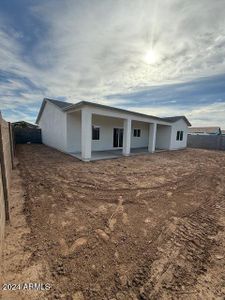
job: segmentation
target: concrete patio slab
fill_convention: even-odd
[[[122,150],[123,149],[114,149],[116,150],[98,151],[92,151],[91,157],[91,161],[108,159],[112,159],[116,158],[123,157]],[[134,155],[145,154],[150,154],[147,147],[143,147],[145,148],[132,148],[131,151],[130,156]],[[81,160],[81,153],[71,153],[69,154]]]

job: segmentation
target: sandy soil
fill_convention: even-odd
[[[221,152],[193,149],[139,156],[87,163],[80,162],[74,158],[42,145],[20,145],[17,150],[17,156],[19,160],[17,179],[21,178],[22,190],[20,205],[24,208],[13,215],[12,222],[17,224],[12,230],[7,229],[5,263],[5,281],[18,283],[27,282],[51,283],[50,291],[19,291],[3,292],[3,299],[37,299],[97,300],[104,299],[112,300],[183,299],[225,299],[225,153]],[[11,198],[11,205],[18,202],[18,197]],[[17,223],[17,218],[22,218],[22,224]],[[13,231],[13,244],[10,236]]]

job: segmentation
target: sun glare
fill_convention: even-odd
[[[147,51],[144,57],[144,61],[148,64],[155,64],[157,62],[158,58],[157,53],[152,49],[148,51]]]

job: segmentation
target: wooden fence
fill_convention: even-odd
[[[12,128],[11,123],[5,121],[2,117],[0,111],[0,256],[2,251],[2,245],[4,237],[5,222],[10,220],[9,205],[9,192],[11,180],[11,176],[12,170],[14,166],[14,142],[12,132]],[[1,257],[0,260],[1,262]]]

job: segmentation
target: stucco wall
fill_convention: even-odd
[[[9,123],[3,120],[0,115],[1,136],[0,137],[2,141],[3,151],[3,157],[5,168],[5,172],[6,184],[7,194],[9,194],[10,185],[11,183],[12,167],[11,146],[9,127]],[[2,164],[3,162],[1,160],[0,165],[0,255],[1,257],[2,251],[3,240],[4,236],[5,222],[6,215],[5,214],[5,200],[3,190],[2,169]],[[1,258],[0,257],[0,262],[1,262]],[[1,265],[0,268],[1,270]]]
[[[131,135],[131,148],[135,148],[148,147],[149,137],[149,124],[147,123],[135,121],[132,121],[132,123],[131,128],[132,126]],[[141,129],[141,136],[139,137],[134,137],[133,134],[133,130],[136,129]]]
[[[80,110],[79,112],[69,113],[67,116],[67,151],[73,153],[77,153],[81,151],[81,115]]]
[[[46,104],[41,117],[39,124],[42,130],[42,142],[47,145],[66,152],[67,150],[67,134],[66,130],[67,126],[66,119],[67,121],[67,115],[68,114],[64,113],[53,104],[46,102]]]
[[[5,209],[4,200],[3,189],[2,178],[1,167],[0,170],[0,261],[1,259],[2,251],[4,235],[5,227]],[[1,269],[1,265],[0,267]]]
[[[214,150],[225,150],[225,136],[219,135],[190,135],[189,133],[188,137],[187,144],[188,147],[193,148],[200,148]]]
[[[6,174],[7,188],[9,191],[11,180],[12,167],[11,152],[10,136],[9,127],[9,123],[2,119],[1,122],[1,128],[3,144],[3,148],[5,165]]]
[[[170,149],[171,140],[171,136],[172,128],[171,126],[166,126],[157,124],[156,139],[156,149]]]
[[[104,150],[108,150],[115,149],[114,147],[113,149],[113,128],[123,128],[123,121],[122,119],[118,119],[107,117],[95,115],[93,115],[92,120],[92,124],[98,126],[100,126],[100,140],[98,141],[92,141],[92,151]],[[135,148],[146,147],[148,146],[148,124],[143,122],[133,121],[132,120],[131,139],[131,148]],[[141,136],[139,137],[134,137],[133,134],[133,129],[141,129]]]
[[[113,128],[123,128],[123,119],[109,117],[96,115],[92,114],[92,124],[100,127],[100,140],[92,140],[92,151],[100,151],[116,149],[113,146]],[[68,128],[67,137],[68,146],[67,151],[76,153],[81,151],[81,115],[79,111],[74,113],[68,114],[67,119],[67,130]],[[132,120],[131,141],[131,148],[148,147],[148,124],[143,122],[133,121]],[[141,129],[141,137],[133,137],[133,128]]]
[[[123,120],[114,118],[96,115],[92,115],[92,124],[100,127],[100,140],[94,141],[92,141],[92,151],[111,150],[116,148],[113,148],[113,128],[123,128]]]
[[[170,149],[173,150],[173,149],[186,148],[187,146],[187,141],[188,127],[186,123],[183,119],[181,119],[176,122],[172,123],[172,129],[171,142]],[[183,131],[183,141],[176,141],[177,130],[178,131]]]

